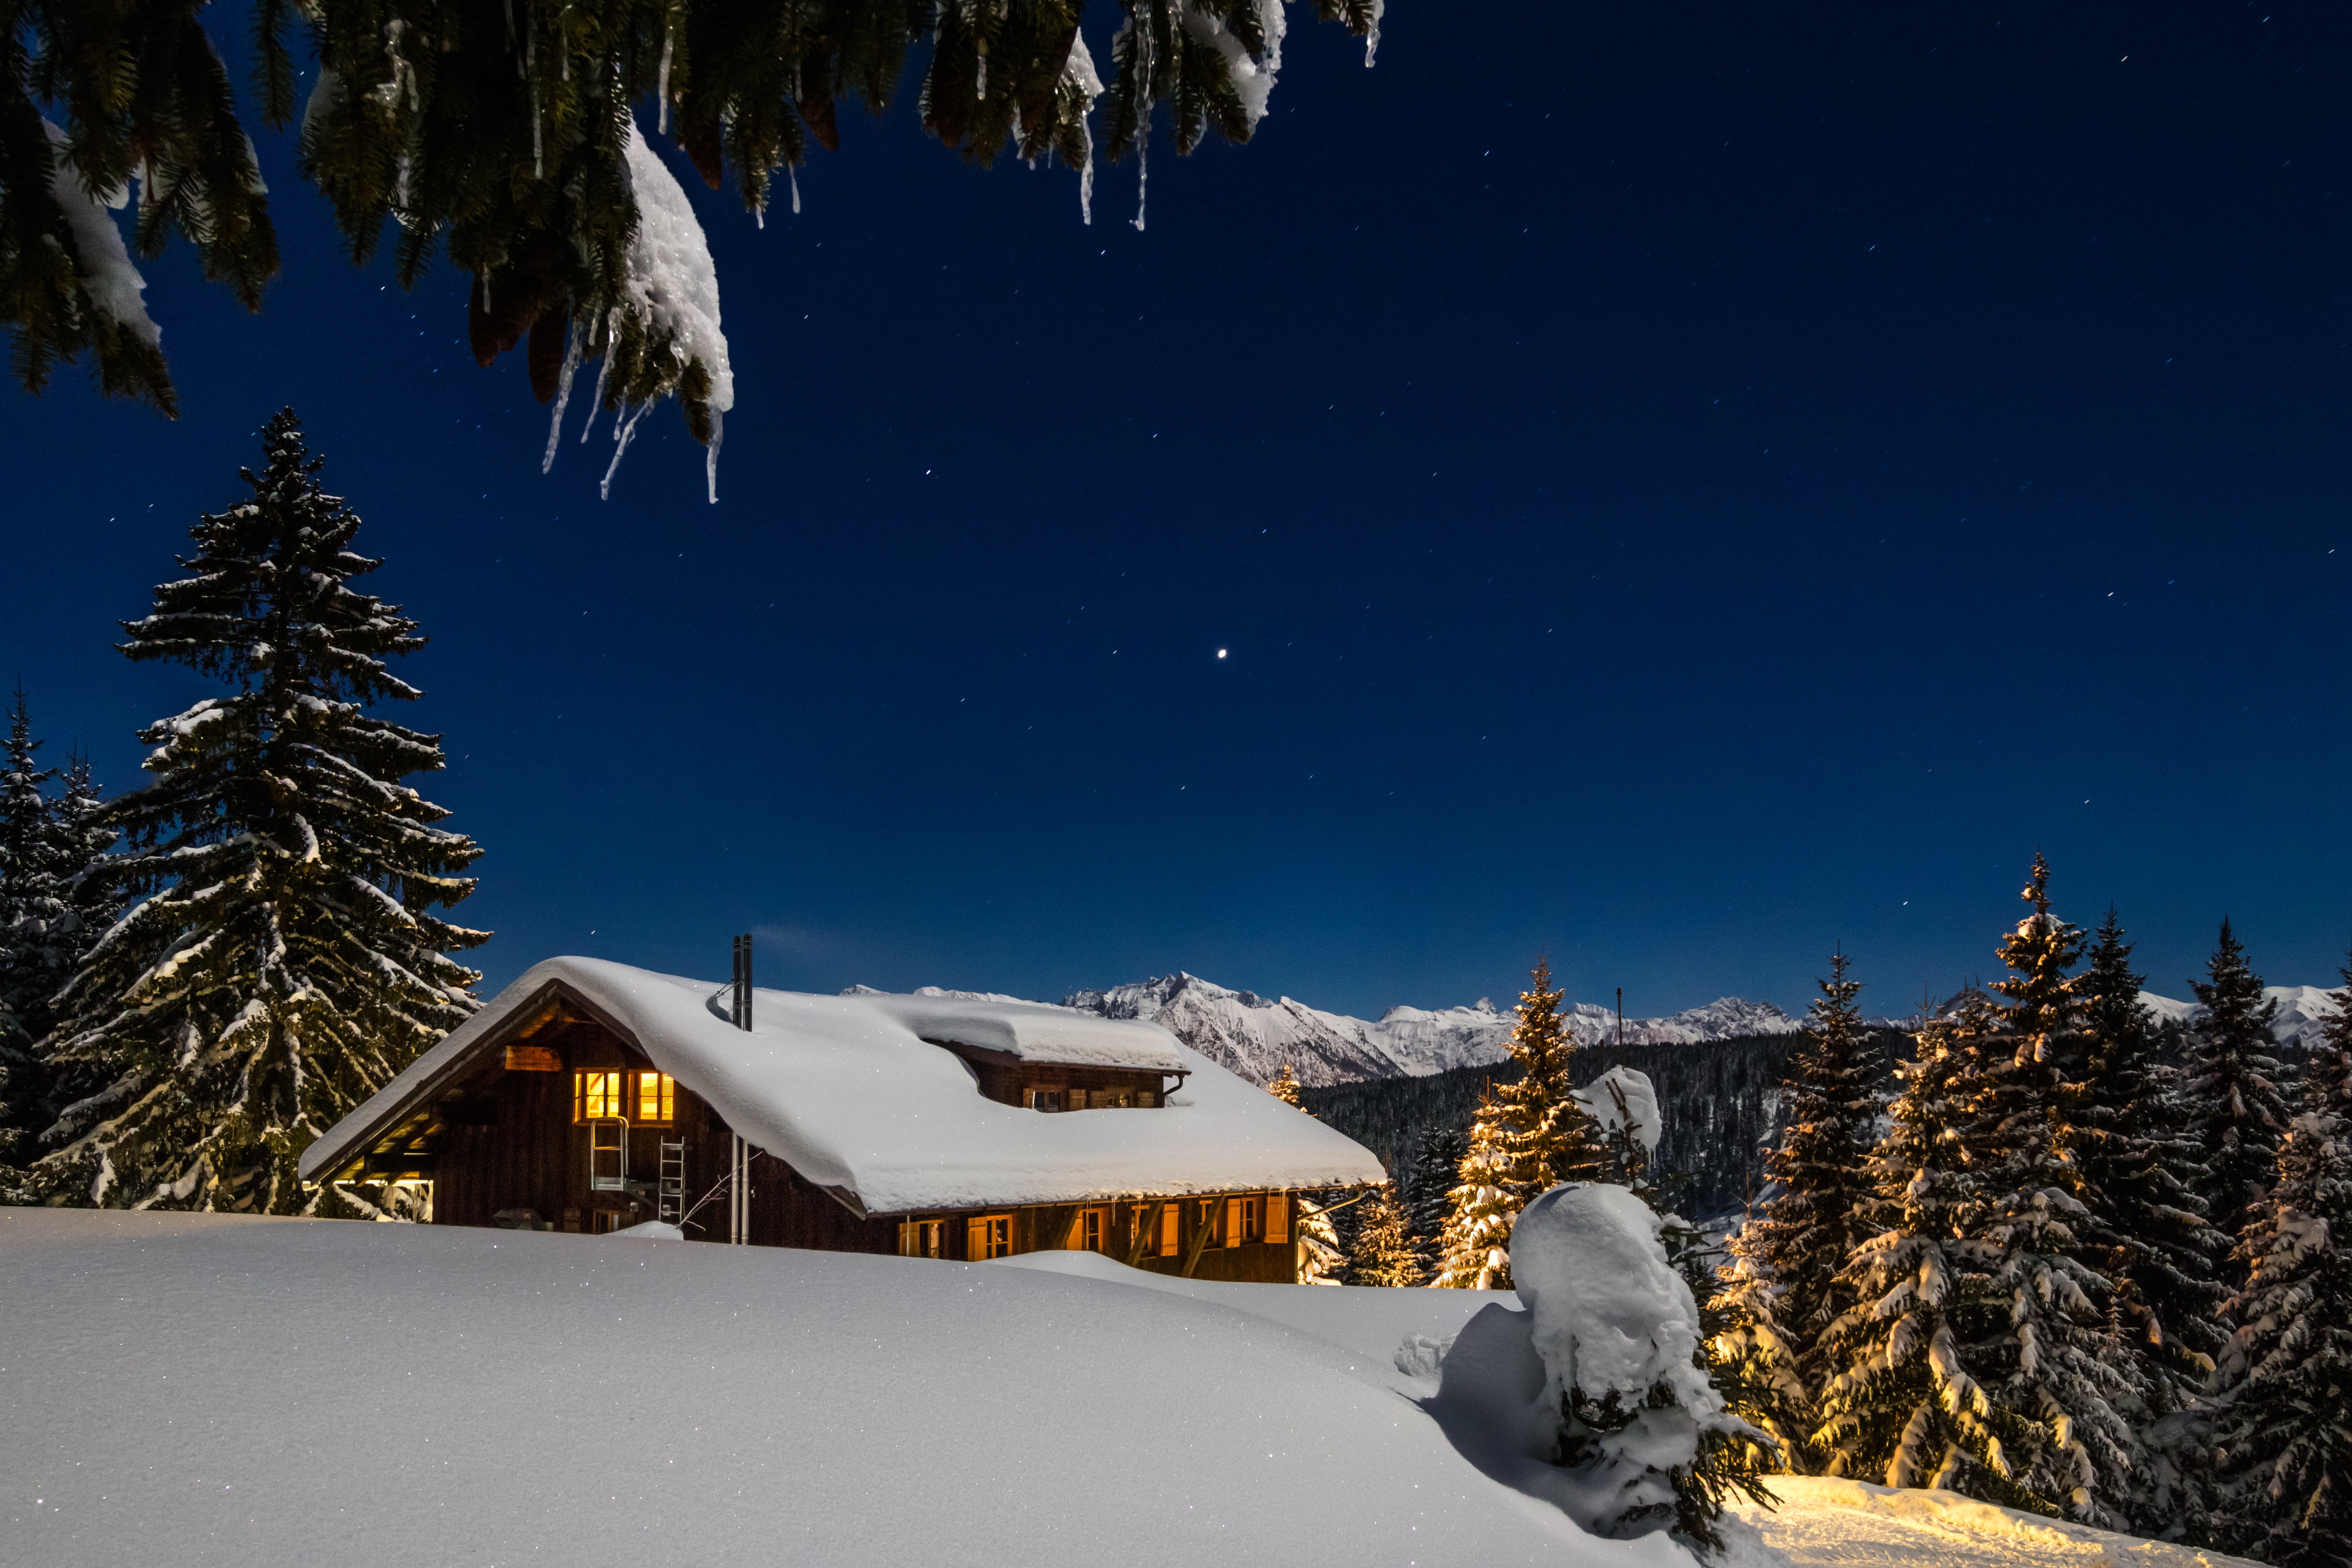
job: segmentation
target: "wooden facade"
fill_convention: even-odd
[[[499,1035],[326,1179],[430,1183],[432,1223],[602,1233],[659,1218],[682,1219],[688,1239],[731,1240],[725,1187],[734,1133],[716,1110],[662,1073],[615,1027],[560,994]],[[1296,1196],[1284,1191],[1126,1197],[1087,1203],[869,1215],[850,1194],[813,1184],[779,1157],[759,1152],[750,1159],[747,1244],[970,1260],[1047,1249],[1094,1249],[1139,1268],[1203,1279],[1289,1283],[1297,1279]],[[940,1042],[970,1063],[982,1097],[1050,1114],[1147,1112],[1161,1105],[1171,1073],[1027,1062],[1003,1053]]]

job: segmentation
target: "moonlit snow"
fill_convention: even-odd
[[[1559,1568],[1696,1568],[1665,1536],[1602,1542],[1473,1461],[1482,1434],[1450,1425],[1433,1374],[1474,1314],[1527,1320],[1509,1293],[1223,1284],[1140,1274],[1093,1253],[1044,1253],[983,1265],[677,1242],[651,1225],[612,1237],[155,1214],[0,1208],[0,1559],[58,1568],[145,1563],[561,1563],[573,1565],[863,1564],[913,1568],[1540,1564]],[[1788,1506],[1759,1520],[1766,1543],[1725,1564],[1926,1568],[2198,1564],[2223,1560],[1915,1492],[1779,1479]],[[1449,1384],[1477,1384],[1472,1354],[1444,1363]],[[1531,1395],[1545,1373],[1518,1333]]]

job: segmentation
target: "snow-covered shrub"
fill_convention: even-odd
[[[1724,1543],[1717,1529],[1726,1492],[1734,1487],[1762,1498],[1761,1486],[1738,1455],[1745,1445],[1771,1439],[1727,1410],[1702,1367],[1698,1314],[1688,1287],[1670,1265],[1661,1237],[1662,1217],[1625,1187],[1572,1183],[1554,1187],[1532,1202],[1518,1217],[1510,1244],[1511,1278],[1531,1313],[1531,1341],[1545,1371],[1544,1404],[1559,1414],[1552,1462],[1573,1478],[1567,1506],[1579,1523],[1599,1535],[1624,1538],[1664,1526],[1694,1546],[1718,1551]]]

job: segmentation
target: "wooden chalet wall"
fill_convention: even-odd
[[[365,1158],[369,1171],[431,1176],[434,1223],[480,1226],[530,1225],[590,1233],[656,1218],[656,1182],[664,1141],[685,1142],[685,1205],[715,1189],[729,1169],[732,1132],[721,1116],[682,1086],[674,1088],[671,1121],[664,1126],[630,1121],[625,1191],[591,1190],[589,1124],[573,1119],[578,1074],[619,1072],[631,1091],[654,1065],[604,1024],[559,1003],[497,1047]],[[1003,1216],[1013,1254],[1079,1246],[1091,1210],[1099,1251],[1145,1269],[1211,1279],[1290,1282],[1297,1277],[1296,1202],[1284,1193],[1249,1194],[1259,1206],[1258,1234],[1228,1246],[1231,1194],[1079,1205],[1012,1206],[864,1218],[777,1157],[762,1152],[751,1160],[749,1242],[757,1245],[884,1254],[901,1252],[908,1223],[935,1222],[941,1258],[967,1260],[971,1220]],[[1020,1104],[1035,1086],[1157,1096],[1159,1075],[1012,1062],[973,1060],[985,1096]],[[695,1214],[689,1238],[726,1241],[728,1215],[724,1194]],[[1172,1251],[1166,1251],[1163,1204],[1178,1205]],[[1100,1109],[1062,1114],[1151,1114],[1145,1110]]]

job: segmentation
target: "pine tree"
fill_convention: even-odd
[[[1898,1093],[1889,1108],[1889,1128],[1868,1160],[1874,1194],[1866,1217],[1877,1228],[1849,1262],[1843,1279],[1857,1306],[1828,1326],[1823,1337],[1832,1371],[1818,1394],[1823,1422],[1809,1440],[1826,1456],[1826,1472],[1888,1485],[1956,1489],[2007,1506],[2035,1509],[2038,1501],[2015,1481],[2009,1456],[2033,1444],[2032,1422],[1994,1404],[1966,1360],[1966,1352],[2000,1331],[2010,1307],[1990,1284],[1990,1247],[1963,1233],[1976,1184],[1958,1140],[1950,1135],[1967,1113],[1960,1094],[1999,1044],[2000,1015],[1990,996],[1970,988],[1916,1032],[1912,1058],[1897,1065]]]
[[[2250,1268],[2249,1283],[2228,1304],[2240,1327],[2222,1353],[2220,1382],[2222,1407],[2215,1440],[2227,1548],[2268,1563],[2312,1567],[2352,1562],[2352,1432],[2345,1417],[2347,1391],[2352,1391],[2352,1257],[2343,1243],[2352,1233],[2352,963],[2347,963],[2336,1003],[2301,1087],[2300,1103],[2280,1148],[2276,1181],[2238,1253]]]
[[[2188,1113],[2171,1073],[2159,1063],[2153,1016],[2140,998],[2143,978],[2129,968],[2131,947],[2112,908],[2099,931],[2080,985],[2090,1049],[2087,1073],[2067,1093],[2058,1152],[2074,1173],[2074,1194],[2089,1208],[2103,1246],[2095,1262],[2114,1286],[2111,1309],[2126,1335],[2145,1401],[2134,1417],[2144,1442],[2126,1510],[2136,1529],[2145,1534],[2196,1533],[2198,1461],[2179,1451],[2180,1418],[2196,1409],[2226,1336],[2218,1324],[2225,1294],[2218,1274],[2231,1240],[2206,1220],[2200,1147],[2187,1132]]]
[[[484,365],[526,340],[534,392],[562,405],[582,356],[604,357],[597,400],[614,413],[676,395],[697,440],[714,445],[732,393],[715,314],[698,324],[636,240],[650,210],[672,244],[708,251],[681,192],[635,125],[639,102],[714,191],[732,180],[748,210],[765,212],[773,172],[804,163],[810,143],[837,148],[842,100],[887,109],[919,39],[931,45],[919,95],[923,129],[971,163],[1058,157],[1077,171],[1088,221],[1097,98],[1110,160],[1144,152],[1155,110],[1167,110],[1177,153],[1189,154],[1211,129],[1229,142],[1250,139],[1278,68],[1286,16],[1277,0],[1121,0],[1107,89],[1078,28],[1082,0],[941,7],[898,0],[510,0],[510,4],[415,6],[387,0],[314,0],[298,12],[319,70],[306,104],[296,101],[295,5],[253,0],[259,119],[282,131],[299,115],[301,170],[331,199],[354,261],[368,262],[387,230],[396,235],[396,278],[411,287],[441,249],[475,278],[467,317],[472,349]],[[153,326],[137,302],[140,281],[101,199],[142,174],[136,247],[154,258],[175,228],[196,244],[205,271],[254,310],[278,261],[266,199],[227,74],[199,25],[204,0],[29,0],[13,8],[0,60],[0,320],[14,328],[19,380],[37,393],[56,363],[92,352],[105,391],[177,406]],[[1325,16],[1376,41],[1381,0],[1315,0]]]
[[[1341,1284],[1349,1266],[1349,1252],[1341,1242],[1331,1217],[1332,1205],[1327,1194],[1301,1194],[1297,1206],[1297,1234],[1299,1259],[1297,1283],[1335,1286]]]
[[[1831,1370],[1821,1339],[1825,1329],[1856,1304],[1840,1274],[1872,1228],[1866,1218],[1873,1196],[1865,1162],[1875,1142],[1882,1058],[1855,1003],[1863,984],[1849,978],[1850,960],[1838,951],[1809,1015],[1807,1029],[1781,1079],[1790,1110],[1782,1144],[1766,1153],[1765,1174],[1772,1187],[1761,1210],[1731,1238],[1732,1265],[1717,1308],[1728,1316],[1721,1348],[1757,1402],[1749,1418],[1781,1442],[1788,1468],[1814,1474],[1823,1460],[1806,1440],[1819,1423],[1816,1396]]]
[[[1961,1215],[1962,1234],[1981,1244],[1991,1288],[2011,1304],[2006,1324],[1963,1352],[1994,1402],[2032,1424],[2033,1443],[2011,1458],[2013,1480],[2053,1510],[2109,1528],[2121,1521],[2137,1451],[2126,1413],[2143,1394],[2105,1329],[2110,1283],[2095,1266],[2116,1244],[2078,1196],[2066,1150],[2073,1137],[2064,1112],[2089,1070],[2092,1046],[2074,969],[2085,943],[2082,931],[2051,913],[2046,861],[2037,853],[2025,896],[2033,909],[2000,949],[2011,974],[1991,986],[2001,996],[2005,1052],[1986,1052],[1957,1090],[1968,1111],[1960,1134],[1978,1191]]]
[[[1303,1109],[1299,1088],[1289,1063],[1284,1062],[1267,1087],[1268,1092],[1294,1108]]]
[[[1393,1183],[1376,1189],[1363,1202],[1345,1281],[1350,1285],[1397,1288],[1417,1286],[1423,1282],[1423,1265],[1414,1253],[1404,1211],[1399,1203]]]
[[[1548,961],[1538,958],[1517,1009],[1517,1023],[1506,1045],[1518,1075],[1506,1083],[1491,1084],[1473,1128],[1448,1226],[1445,1251],[1436,1283],[1453,1288],[1508,1289],[1508,1238],[1512,1220],[1533,1198],[1560,1182],[1596,1175],[1605,1157],[1599,1126],[1575,1100],[1571,1072],[1576,1047],[1559,1012],[1563,992],[1552,984]]]
[[[1476,1110],[1456,1174],[1458,1184],[1448,1192],[1449,1207],[1434,1285],[1444,1289],[1510,1289],[1508,1251],[1514,1221],[1528,1197],[1516,1194],[1509,1188],[1510,1160],[1505,1146],[1504,1111],[1490,1080]]]
[[[2189,1131],[2203,1149],[2210,1222],[2231,1237],[2240,1237],[2261,1215],[2290,1116],[2289,1099],[2292,1084],[2275,1055],[2271,1029],[2277,1005],[2263,997],[2261,977],[2252,971],[2226,919],[2204,981],[2189,981],[2204,1012],[2191,1028],[2184,1089],[2191,1111]]]
[[[36,1044],[47,1031],[47,999],[58,984],[54,959],[57,932],[64,909],[58,884],[59,857],[53,807],[47,787],[57,773],[38,766],[25,693],[19,689],[11,707],[5,767],[0,767],[0,1171],[25,1159],[48,1118],[47,1086]],[[0,1188],[13,1184],[0,1175]]]
[[[316,483],[321,460],[309,456],[290,409],[268,424],[264,473],[243,472],[252,499],[199,521],[185,578],[158,587],[153,615],[126,625],[128,658],[183,663],[229,689],[145,730],[152,781],[105,813],[131,846],[109,869],[143,900],[94,946],[61,996],[55,1060],[103,1084],[65,1112],[34,1178],[50,1201],[116,1206],[295,1212],[310,1207],[295,1173],[299,1150],[474,1010],[475,973],[446,955],[486,940],[432,913],[472,891],[462,873],[479,850],[400,779],[443,765],[438,740],[368,714],[370,704],[421,695],[388,672],[384,660],[423,645],[415,622],[351,583],[381,564],[350,549],[361,520]]]
[[[1434,1278],[1442,1259],[1445,1227],[1451,1210],[1450,1192],[1459,1179],[1459,1171],[1469,1146],[1466,1133],[1451,1128],[1431,1127],[1421,1130],[1402,1186],[1413,1249],[1423,1279]]]

